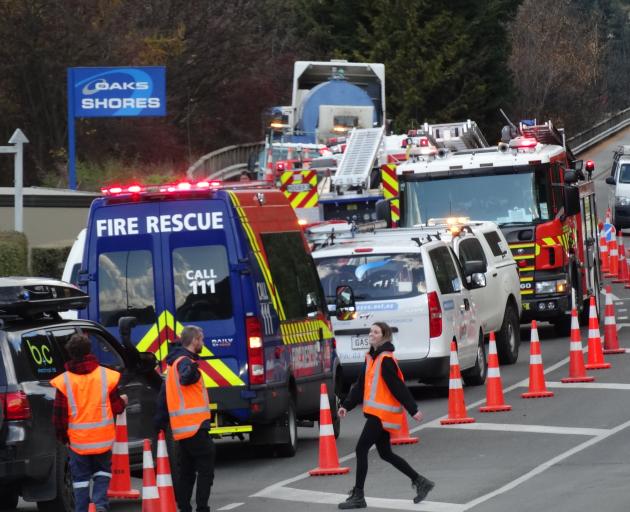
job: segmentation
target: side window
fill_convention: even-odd
[[[99,364],[114,370],[122,372],[125,366],[123,361],[120,355],[104,337],[99,333],[87,329],[83,331],[88,337],[91,343],[91,351],[98,360]]]
[[[469,238],[461,242],[459,246],[459,259],[462,264],[469,261],[482,261],[487,264],[487,262],[482,246],[478,239],[474,238]]]
[[[307,316],[306,298],[308,294],[313,294],[318,297],[319,307],[323,307],[324,302],[317,272],[312,258],[306,251],[301,234],[297,232],[288,232],[284,233],[268,233],[260,235],[268,259],[272,277],[281,297],[287,319],[293,319],[302,318]]]
[[[462,287],[461,280],[456,269],[455,263],[447,247],[440,247],[433,250],[429,253],[441,293],[446,294],[455,293],[461,291]]]
[[[64,371],[64,361],[59,351],[47,333],[43,331],[38,331],[30,333],[24,334],[21,341],[21,357],[16,357],[16,372],[19,381],[40,380],[49,380]],[[74,330],[67,329],[63,331],[69,336],[74,334]]]
[[[491,231],[483,234],[492,252],[495,257],[502,256],[507,249],[507,247],[503,249],[503,243],[499,235],[496,231]]]
[[[174,289],[176,305],[176,319],[181,322],[191,322],[229,319],[233,316],[227,251],[223,245],[211,245],[177,248],[172,251]]]
[[[149,250],[136,250],[105,253],[100,253],[98,264],[99,310],[99,322],[107,327],[116,326],[120,317],[127,316],[135,316],[141,325],[151,324],[156,321],[155,308],[155,296],[152,255]]]

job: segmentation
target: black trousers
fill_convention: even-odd
[[[413,481],[420,476],[403,458],[393,453],[391,448],[389,432],[383,428],[380,419],[371,415],[367,415],[367,420],[360,436],[355,450],[357,461],[356,488],[363,489],[367,474],[368,468],[368,453],[371,446],[375,444],[380,457],[391,464],[397,469],[406,475]]]
[[[175,489],[177,502],[180,512],[192,512],[191,501],[195,480],[197,484],[196,493],[196,512],[209,512],[209,499],[214,477],[215,455],[215,448],[212,438],[206,429],[200,428],[194,436],[178,441],[178,476],[176,480],[177,485]]]

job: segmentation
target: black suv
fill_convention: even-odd
[[[0,278],[0,510],[15,510],[20,495],[26,501],[35,501],[41,511],[71,512],[75,509],[67,459],[67,448],[56,441],[52,419],[53,402],[55,390],[48,381],[63,371],[67,357],[65,345],[74,332],[86,333],[92,342],[92,351],[101,364],[121,372],[121,392],[128,396],[127,416],[130,458],[133,466],[141,464],[143,438],[155,438],[152,419],[156,400],[162,380],[156,370],[157,361],[152,353],[139,353],[129,340],[128,336],[133,318],[120,319],[121,341],[117,341],[107,330],[98,324],[87,320],[63,320],[57,313],[70,309],[82,309],[89,301],[89,297],[76,287],[60,281],[37,278]]]

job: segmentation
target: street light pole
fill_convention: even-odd
[[[0,146],[0,153],[12,153],[15,155],[14,160],[14,192],[15,196],[14,205],[14,229],[18,232],[23,232],[23,145],[29,142],[23,132],[18,127],[8,141],[13,146]]]

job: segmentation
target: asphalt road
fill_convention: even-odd
[[[425,417],[424,423],[409,425],[421,441],[415,445],[396,447],[395,451],[404,457],[420,472],[436,482],[436,486],[425,502],[414,506],[409,481],[371,452],[366,494],[370,510],[388,510],[502,512],[511,509],[520,512],[565,512],[574,511],[625,512],[629,510],[630,444],[630,354],[607,356],[611,369],[590,372],[597,380],[589,384],[561,384],[560,379],[568,375],[568,340],[555,336],[551,327],[544,324],[539,328],[547,387],[556,394],[553,398],[523,400],[519,394],[527,390],[529,366],[529,329],[523,326],[521,351],[518,363],[501,368],[505,400],[514,408],[510,412],[482,414],[477,410],[485,401],[485,387],[467,387],[464,391],[469,414],[476,419],[476,423],[460,426],[440,426],[439,419],[447,415],[447,398],[443,389],[415,385],[412,390]],[[318,448],[317,429],[300,428],[299,452],[293,459],[278,458],[239,442],[223,442],[219,447],[215,482],[210,503],[213,511],[264,512],[333,511],[353,485],[355,469],[354,447],[364,422],[360,410],[353,410],[344,421],[337,447],[341,463],[351,468],[350,475],[328,477],[309,477],[307,471],[317,466]],[[608,187],[602,180],[610,170],[613,148],[620,143],[630,144],[629,129],[579,157],[596,161],[598,213],[601,218],[606,208]],[[630,348],[630,293],[620,285],[613,285],[621,347]],[[140,511],[140,503],[113,502],[111,510],[117,512]],[[21,502],[20,511],[37,510],[34,506]],[[582,329],[582,343],[586,348],[587,330]],[[141,489],[141,479],[133,478],[133,486]]]

